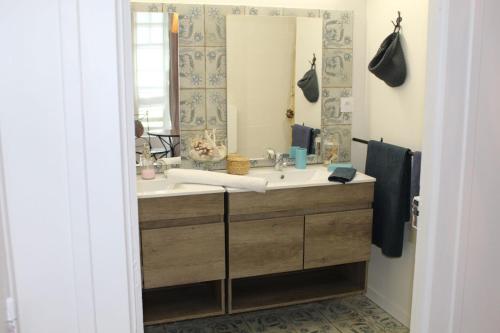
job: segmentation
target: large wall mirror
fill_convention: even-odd
[[[149,146],[155,159],[164,157],[182,159],[182,168],[197,168],[224,169],[226,153],[237,153],[256,161],[253,166],[269,165],[266,159],[266,148],[272,148],[277,152],[287,152],[292,142],[292,126],[301,125],[320,130],[323,151],[329,142],[340,144],[340,161],[350,161],[351,114],[340,111],[341,98],[352,96],[352,47],[353,13],[349,11],[260,7],[230,5],[159,3],[131,3],[135,89],[136,143],[139,161],[144,144]],[[317,102],[310,103],[296,84],[310,68],[314,54],[316,58],[316,70],[320,93]],[[320,155],[315,154],[308,162],[321,160]]]
[[[164,10],[163,5],[132,3],[132,31],[133,41],[132,46],[134,66],[134,93],[135,99],[134,108],[136,123],[136,143],[137,159],[141,155],[145,144],[149,148],[154,158],[171,157],[179,156],[180,129],[179,124],[179,75],[178,64],[179,44],[178,40],[179,28],[179,22],[177,13],[170,13]]]
[[[253,159],[265,158],[267,148],[271,148],[278,152],[287,152],[292,144],[292,125],[298,124],[317,129],[321,128],[321,95],[315,103],[308,102],[296,82],[310,69],[313,57],[322,58],[322,20],[317,18],[262,16],[228,16],[226,21],[227,65],[228,140],[229,152],[243,155]],[[317,80],[321,83],[321,61],[316,61]]]

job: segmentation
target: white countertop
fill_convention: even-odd
[[[276,171],[273,167],[255,168],[250,169],[248,176],[264,178],[268,180],[267,190],[321,186],[331,186],[342,185],[341,183],[328,181],[328,177],[330,173],[324,165],[308,165],[306,169],[296,169],[292,167],[285,168],[283,171]],[[137,179],[137,194],[138,198],[150,198],[176,196],[222,193],[226,191],[230,193],[241,192],[249,192],[247,190],[236,188],[226,188],[218,186],[191,184],[169,184],[166,178],[162,175],[157,175],[154,180],[143,180],[138,174]],[[375,182],[375,178],[369,176],[362,173],[358,172],[353,180],[347,184]]]

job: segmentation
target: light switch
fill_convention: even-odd
[[[351,97],[341,97],[340,104],[341,104],[340,109],[341,112],[349,112],[349,113],[353,111],[353,98]]]

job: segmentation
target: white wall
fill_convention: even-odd
[[[367,63],[371,60],[383,40],[394,29],[390,21],[396,19],[398,9],[403,17],[401,34],[408,72],[405,84],[397,88],[391,88],[372,74],[367,74],[367,105],[369,128],[369,138],[376,139],[383,137],[385,142],[407,147],[413,150],[421,150],[423,131],[423,120],[425,97],[425,85],[427,38],[427,0],[368,0],[367,5]],[[408,228],[405,235],[405,242],[402,257],[397,259],[389,258],[382,255],[380,249],[374,246],[369,267],[368,296],[405,324],[409,325],[410,320],[412,288],[415,248],[415,235]]]

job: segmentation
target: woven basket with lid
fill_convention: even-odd
[[[244,175],[248,174],[250,167],[250,162],[248,158],[237,154],[229,154],[227,157],[227,173],[237,175]]]

